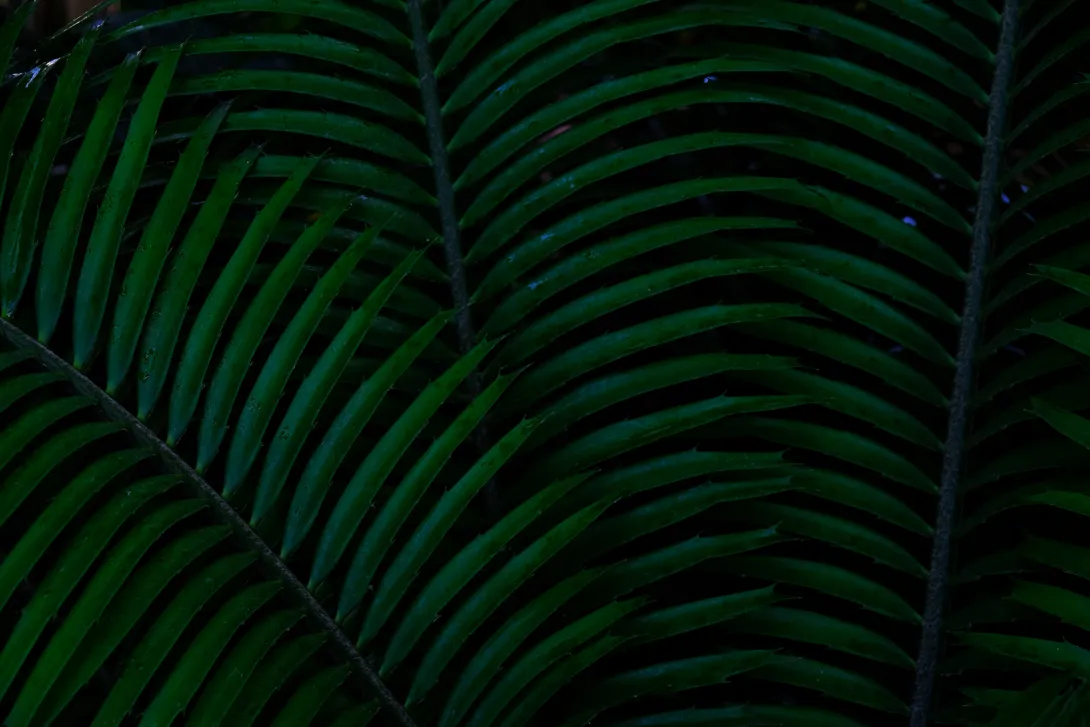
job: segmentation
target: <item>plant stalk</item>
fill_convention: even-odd
[[[6,319],[0,319],[0,334],[16,348],[29,354],[48,369],[64,376],[78,392],[94,401],[108,418],[123,425],[140,444],[154,451],[167,470],[179,476],[207,502],[216,517],[225,524],[257,554],[263,567],[287,586],[288,593],[314,622],[329,635],[334,650],[348,662],[358,682],[377,692],[381,704],[401,727],[416,727],[412,718],[373,669],[359,653],[352,642],[293,572],[249,526],[243,518],[199,475],[179,456],[131,413],[75,368]]]
[[[472,319],[462,246],[444,130],[440,96],[423,15],[422,0],[409,0],[408,6],[415,56],[417,63],[430,154],[432,161],[443,241],[443,248],[455,312],[455,321],[460,352],[465,355],[477,344],[477,337]],[[490,480],[483,492],[487,509],[494,519],[503,511],[494,480]],[[473,440],[478,451],[484,454],[492,444],[486,418],[473,433]],[[471,398],[476,398],[482,391],[481,373],[475,369],[467,377],[467,390]]]
[[[930,570],[928,579],[920,645],[916,663],[916,681],[910,711],[909,727],[927,727],[943,628],[954,526],[974,381],[974,361],[982,324],[983,293],[991,244],[991,231],[998,195],[998,174],[1003,161],[1003,142],[1006,125],[1008,91],[1012,74],[1015,40],[1018,32],[1019,0],[1006,0],[1002,14],[1000,35],[990,99],[979,192],[973,228],[969,270],[944,452]]]

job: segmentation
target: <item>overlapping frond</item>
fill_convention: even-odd
[[[543,3],[512,0],[192,0],[110,23],[78,23],[37,48],[16,47],[28,3],[0,31],[0,60],[10,68],[0,120],[0,294],[5,335],[19,350],[0,354],[1,458],[8,610],[28,607],[0,647],[0,705],[12,724],[118,722],[131,711],[148,724],[365,724],[378,707],[348,686],[367,677],[401,725],[858,725],[927,720],[936,672],[961,675],[938,695],[958,723],[1076,714],[1085,700],[1083,548],[1076,524],[1088,511],[1078,480],[1090,458],[1082,359],[1090,348],[1080,317],[1090,300],[1082,247],[1086,85],[1070,78],[1089,40],[1072,2],[992,3],[986,1],[608,0]],[[935,669],[952,554],[954,646]],[[212,508],[235,528],[196,524]],[[1064,165],[1045,180],[1030,178],[1053,159]],[[100,546],[74,548],[89,527]]]
[[[452,89],[444,99],[455,178],[476,320],[485,334],[505,333],[492,370],[529,365],[499,406],[499,415],[538,410],[548,417],[520,460],[529,471],[563,476],[584,467],[651,467],[690,448],[725,451],[794,449],[790,488],[688,517],[692,528],[731,522],[771,525],[794,540],[760,555],[721,560],[703,571],[752,587],[775,583],[797,601],[734,620],[725,632],[781,651],[727,693],[752,703],[770,681],[839,710],[830,725],[905,711],[905,668],[912,670],[943,430],[946,381],[952,367],[976,173],[948,148],[982,143],[986,84],[994,59],[976,18],[915,3],[889,3],[893,16],[848,14],[830,4],[721,2],[692,5],[603,1],[516,16],[516,3],[449,4],[432,32],[440,80]],[[683,470],[655,485],[660,501],[645,487],[617,503],[615,521],[592,527],[616,534],[650,517],[648,510],[728,483],[679,490],[695,474]],[[805,407],[769,413],[711,407],[705,391],[799,397]],[[626,536],[633,553],[682,531],[677,517],[665,529]],[[805,25],[818,38],[851,47],[832,58],[799,32]],[[614,671],[630,664],[619,655],[595,671],[605,692]],[[702,659],[710,643],[675,639],[681,652]],[[689,607],[664,585],[647,591],[676,609]],[[658,645],[631,653],[652,667],[665,647]],[[803,723],[820,718],[802,708],[776,717]],[[594,703],[592,680],[580,689]]]
[[[30,352],[6,346],[0,356],[5,427],[0,435],[4,460],[2,516],[8,543],[0,569],[3,614],[9,626],[4,640],[0,687],[10,704],[4,722],[9,725],[42,725],[59,723],[116,724],[133,712],[141,714],[141,724],[169,724],[184,710],[195,724],[252,723],[256,718],[303,725],[320,713],[331,723],[343,714],[361,719],[377,710],[377,700],[360,703],[359,684],[345,682],[351,669],[328,648],[329,636],[269,569],[259,567],[262,553],[245,548],[207,500],[119,421],[113,421],[62,374],[43,368]],[[269,695],[276,689],[291,697],[285,704],[269,707]],[[108,690],[88,686],[103,674],[110,675]]]
[[[964,715],[983,721],[994,716],[997,724],[1020,723],[1079,724],[1085,697],[1069,683],[1085,678],[1085,551],[1083,519],[1089,511],[1085,506],[1086,427],[1084,385],[1086,285],[1082,234],[1086,229],[1085,109],[1088,89],[1081,72],[1089,37],[1076,22],[1044,41],[1040,30],[1074,16],[1064,3],[1037,3],[1025,12],[1019,77],[1012,91],[1012,111],[1004,185],[1006,205],[998,221],[996,253],[990,271],[989,335],[980,353],[985,375],[976,401],[978,424],[972,440],[974,465],[965,482],[961,565],[951,625],[964,649],[951,654],[949,666],[967,681]],[[998,678],[996,667],[1021,676],[1020,683]],[[996,687],[985,694],[971,691],[981,683]],[[1042,678],[1015,698],[1010,691]],[[1016,698],[1024,701],[1022,711],[1006,705]]]

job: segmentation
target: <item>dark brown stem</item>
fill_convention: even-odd
[[[471,315],[459,225],[455,205],[437,80],[434,72],[420,0],[409,0],[409,12],[427,130],[427,134],[436,188],[445,257],[455,311],[455,320],[460,348],[464,354],[476,344],[476,334]]]
[[[154,451],[166,469],[182,478],[194,491],[208,503],[214,515],[231,528],[235,535],[258,554],[260,563],[273,576],[284,583],[289,594],[321,630],[327,633],[337,654],[350,664],[357,681],[376,691],[383,706],[401,727],[415,727],[414,721],[336,623],[290,569],[250,527],[240,515],[199,475],[152,431],[92,381],[50,350],[26,334],[8,320],[0,318],[0,334],[16,348],[31,355],[48,369],[65,377],[79,393],[94,401],[108,418],[123,425],[140,444]]]
[[[990,95],[990,106],[971,250],[970,264],[944,453],[930,570],[927,588],[920,647],[916,663],[916,678],[910,713],[910,727],[927,727],[943,628],[953,534],[974,379],[973,365],[982,323],[982,306],[986,272],[991,244],[991,231],[998,192],[998,173],[1002,163],[1008,90],[1012,72],[1015,40],[1018,30],[1018,0],[1006,0],[1002,16],[1002,23],[994,77]]]
[[[434,70],[422,8],[422,0],[409,0],[408,7],[425,117],[430,154],[432,161],[443,241],[443,246],[453,303],[460,351],[465,355],[476,345],[477,339],[471,313],[464,259],[462,253],[460,229],[456,211],[437,80]],[[495,484],[490,481],[483,490],[486,504],[493,517],[497,517],[502,509]],[[475,431],[473,437],[475,446],[482,454],[489,449],[491,442],[486,419]],[[474,370],[467,379],[467,391],[473,399],[483,391],[480,371]]]

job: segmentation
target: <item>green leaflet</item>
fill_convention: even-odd
[[[896,644],[877,633],[853,623],[847,622],[806,610],[773,607],[756,610],[733,619],[728,627],[740,633],[756,633],[796,641],[814,643],[824,647],[911,670],[915,668],[915,662]]]
[[[174,73],[182,54],[182,47],[178,46],[161,60],[143,95],[130,124],[124,145],[104,197],[100,205],[83,260],[75,293],[73,314],[74,364],[79,369],[88,364],[98,341],[105,313],[123,231],[155,133],[158,117]]]
[[[344,187],[381,190],[383,195],[397,200],[424,205],[436,205],[434,197],[423,188],[405,176],[385,167],[350,158],[338,157],[323,157],[310,178],[320,181],[334,183]],[[250,175],[256,178],[287,178],[299,163],[299,157],[282,155],[266,154],[258,160]],[[426,268],[429,275],[440,281],[446,280],[446,274],[430,263],[422,263],[415,274],[422,274]],[[346,231],[349,236],[348,243],[357,235],[354,231]],[[375,241],[375,251],[381,249],[383,243]],[[301,36],[305,38],[317,38],[320,36]],[[390,263],[400,262],[400,257]],[[187,46],[191,53],[193,46]]]
[[[187,55],[213,54],[229,52],[268,52],[295,55],[316,61],[325,61],[404,85],[414,86],[419,85],[416,77],[375,47],[366,44],[361,45],[316,34],[254,33],[248,33],[241,35],[230,35],[192,40],[186,46]],[[160,49],[150,49],[145,58],[152,60],[158,57]],[[165,23],[174,21],[166,18]]]
[[[763,194],[775,200],[813,209],[856,230],[882,244],[890,247],[945,275],[962,281],[966,274],[950,254],[915,228],[884,211],[867,203],[820,186],[797,186],[763,190]]]
[[[850,601],[861,607],[884,615],[894,619],[918,624],[921,618],[902,598],[887,588],[845,569],[819,562],[790,558],[761,556],[731,558],[726,564],[733,570],[747,576],[777,581],[814,589],[835,597]]]
[[[0,73],[6,75],[10,64],[11,56],[19,35],[31,14],[37,7],[37,1],[20,4],[11,16],[0,27]]]
[[[229,108],[225,103],[218,107],[208,115],[190,141],[174,169],[151,218],[144,230],[123,282],[114,316],[109,342],[107,392],[114,393],[130,368],[137,344],[137,338],[142,328],[173,237],[189,204],[202,167],[213,139]]]
[[[5,100],[4,108],[0,114],[0,199],[6,189],[14,147],[32,104],[54,63],[34,67],[20,75],[15,84],[15,88]],[[21,273],[19,258],[24,255],[9,243],[0,246],[0,292],[3,298],[3,317],[12,317],[17,299],[12,288],[16,287]],[[13,295],[15,299],[9,300],[8,295]],[[3,27],[10,28],[10,22]]]
[[[239,394],[243,378],[250,365],[263,338],[303,265],[338,219],[352,203],[352,199],[344,199],[340,204],[326,211],[288,250],[248,305],[219,361],[218,367],[209,384],[199,437],[196,469],[200,473],[211,463],[226,433],[233,406]],[[263,402],[247,400],[246,407],[252,407]],[[347,255],[351,260],[359,250],[350,249]],[[294,333],[289,327],[284,336]]]
[[[1039,402],[1046,407],[1060,405],[1064,408],[1056,411],[1071,410],[1081,410],[1090,405],[1090,396],[1081,383],[1076,380],[1061,383],[1038,392],[1038,396],[1027,399],[1023,397],[1016,398],[1013,403],[996,408],[996,412],[986,425],[978,427],[970,441],[970,446],[979,447],[985,440],[1007,430],[1020,422],[1030,420],[1039,415],[1032,408],[1034,402]]]
[[[722,57],[688,63],[672,65],[616,79],[606,80],[592,87],[550,104],[511,125],[487,144],[468,164],[454,184],[456,191],[477,183],[517,151],[536,137],[592,109],[614,100],[713,73],[768,71],[777,70],[777,65]]]
[[[885,384],[896,388],[933,405],[945,407],[947,403],[946,398],[930,379],[883,350],[831,329],[824,329],[789,320],[763,322],[759,325],[741,324],[739,330],[756,337],[783,343],[809,350],[880,379]]]
[[[683,382],[733,371],[777,370],[790,368],[797,364],[794,360],[784,357],[738,354],[701,354],[696,356],[674,358],[617,374],[604,376],[589,382],[573,390],[543,412],[543,421],[526,447],[527,452],[536,449],[580,419],[639,395]]]
[[[981,633],[966,633],[959,636],[960,641],[967,645],[1064,671],[1068,674],[1085,678],[1090,671],[1090,653],[1072,644],[1028,637]]]
[[[1029,332],[1044,336],[1064,345],[1078,353],[1085,355],[1090,353],[1090,333],[1084,328],[1059,320],[1054,321],[1035,323],[1029,328]]]
[[[582,254],[566,258],[535,277],[533,281],[514,290],[507,298],[495,305],[490,317],[481,328],[481,333],[486,335],[508,330],[535,308],[557,294],[585,279],[629,259],[658,249],[713,233],[733,230],[792,229],[795,225],[791,221],[768,218],[738,217],[717,218],[694,218],[652,226],[591,246]]]
[[[146,530],[141,526],[113,549],[52,638],[21,691],[19,699],[7,718],[9,725],[30,724],[34,711],[45,697],[48,689],[95,622],[114,614],[106,608],[128,574],[159,534],[153,529]],[[175,573],[187,563],[227,536],[227,528],[219,526],[195,531],[178,538],[157,554],[154,565],[169,574]],[[195,509],[193,502],[186,502],[183,508],[174,508],[180,516]]]
[[[67,429],[56,435],[36,450],[23,464],[4,479],[0,492],[0,523],[7,521],[19,506],[54,469],[63,464],[64,460],[90,444],[121,431],[120,426],[111,422],[92,422]],[[45,405],[25,416],[13,426],[15,436],[6,439],[4,443],[14,445],[14,449],[0,455],[5,465],[7,460],[19,453],[21,447],[46,426],[54,423],[59,418],[89,404],[86,400],[76,401],[62,399],[51,403],[59,406]]]
[[[501,723],[501,727],[513,727],[524,724],[528,721],[559,691],[585,670],[617,648],[624,644],[625,638],[607,635],[599,639],[591,645],[565,658],[557,665],[551,669],[522,694],[518,702],[510,711]]]
[[[171,89],[172,95],[193,95],[229,91],[259,91],[304,93],[323,99],[355,105],[378,112],[398,120],[407,120],[423,125],[423,116],[395,95],[378,87],[344,79],[317,74],[292,71],[226,70],[213,75],[186,79]]]
[[[854,508],[918,534],[930,537],[933,531],[932,526],[926,522],[907,505],[878,487],[858,479],[825,470],[804,470],[792,475],[792,485],[813,496]]]
[[[893,340],[932,362],[947,367],[954,366],[954,359],[925,328],[881,299],[834,278],[802,269],[795,269],[762,274],[775,282],[800,292],[849,320],[854,319],[878,333]]]
[[[142,341],[137,386],[139,419],[145,419],[154,408],[169,372],[185,312],[198,278],[214,242],[229,211],[242,179],[251,168],[260,151],[252,147],[221,168],[214,185],[177,251],[173,255],[162,287],[153,305]]]
[[[653,0],[600,0],[585,4],[581,7],[542,23],[520,36],[480,64],[483,73],[476,74],[478,78],[494,80],[522,57],[532,52],[545,43],[579,26],[657,1]],[[437,75],[442,75],[456,66],[474,45],[487,31],[517,0],[504,0],[488,3],[468,21],[446,49],[436,70]],[[468,1],[453,3],[445,9],[429,34],[429,41],[442,39],[464,20],[468,9]]]
[[[765,24],[772,21],[815,27],[880,53],[890,59],[926,75],[971,100],[987,103],[988,96],[969,75],[934,50],[833,9],[790,2],[772,1],[739,0],[731,4],[731,10],[749,8],[754,24]],[[939,11],[927,9],[907,0],[887,0],[881,3],[912,16],[913,21],[946,34],[956,32],[957,25],[934,17]],[[981,48],[980,44],[970,42],[973,48]]]
[[[744,372],[743,377],[784,393],[805,396],[827,408],[852,416],[913,443],[940,452],[943,446],[935,434],[916,418],[907,412],[858,387],[802,371],[755,369],[751,372]]]
[[[649,116],[696,104],[715,103],[759,103],[779,105],[802,111],[843,124],[903,152],[908,158],[925,165],[934,173],[949,177],[960,185],[973,189],[977,183],[944,153],[912,132],[866,111],[817,96],[773,87],[747,85],[736,89],[688,91],[657,96],[593,118],[528,151],[493,178],[474,198],[461,220],[463,228],[475,224],[509,197],[513,192],[551,162],[577,150],[612,130]],[[793,156],[843,172],[849,177],[874,176],[889,176],[889,171],[847,155],[843,159],[832,158],[824,147],[801,139],[762,135],[722,135],[725,142],[731,137],[740,145],[750,145]],[[926,199],[928,194],[916,184],[899,182],[903,194],[914,197],[932,208],[939,218],[947,220],[958,229],[964,229],[964,220],[950,216],[951,210]],[[475,159],[469,170],[479,162]]]
[[[397,286],[420,259],[420,252],[409,256],[373,290],[364,302],[348,319],[300,385],[269,446],[259,483],[251,519],[252,524],[260,523],[282,490],[292,466],[310,430],[313,419],[322,408],[335,381],[339,378],[372,324],[379,311],[386,303]],[[241,483],[241,478],[231,476],[224,490],[225,496],[230,496]]]
[[[322,139],[333,140],[366,151],[382,155],[397,161],[419,164],[430,164],[430,158],[422,152],[413,143],[381,124],[368,122],[351,115],[295,109],[259,109],[248,111],[235,111],[228,116],[222,127],[223,133],[240,132],[290,132]],[[174,122],[163,130],[162,139],[177,138],[188,135],[193,125],[192,121]]]
[[[538,422],[528,418],[518,424],[495,444],[442,496],[404,545],[385,573],[377,588],[359,637],[359,643],[367,643],[390,617],[423,564],[433,553],[456,519],[465,509],[470,501],[499,469],[519,448],[532,432]],[[553,492],[563,488],[559,482]],[[574,478],[569,484],[574,484],[580,479]]]
[[[737,260],[708,260],[678,265],[640,276],[581,297],[539,318],[516,334],[507,342],[497,360],[497,365],[526,360],[556,339],[607,314],[627,306],[647,300],[676,288],[691,284],[710,278],[776,270],[786,267],[785,263],[772,259],[741,259]]]
[[[885,7],[892,12],[921,27],[953,47],[987,61],[994,62],[994,54],[971,32],[940,8],[911,0],[876,0],[876,4]],[[975,7],[979,10],[986,8],[990,12],[984,17],[994,17],[994,12],[983,3],[961,0],[957,3],[969,7]]]
[[[785,477],[762,480],[704,484],[663,497],[632,509],[598,524],[579,540],[573,549],[572,560],[581,559],[588,560],[642,536],[662,529],[696,515],[721,503],[739,501],[771,495],[792,489],[791,478]]]
[[[667,486],[687,479],[708,475],[752,470],[773,469],[779,474],[790,465],[784,462],[780,453],[703,452],[695,450],[662,456],[624,467],[616,468],[599,474],[578,491],[570,495],[562,506],[566,513],[599,499],[617,500],[648,490]]]
[[[694,657],[680,661],[666,662],[624,673],[603,680],[594,687],[586,699],[594,706],[588,712],[592,714],[608,707],[628,701],[634,696],[652,693],[670,693],[728,681],[731,677],[757,670],[776,659],[773,651],[734,651],[719,655]]]
[[[706,537],[698,536],[665,548],[627,560],[612,567],[590,590],[595,596],[615,598],[627,594],[640,587],[695,566],[705,560],[712,558],[722,558],[787,540],[773,528],[754,531]]]
[[[276,647],[274,651],[263,659],[259,667],[246,683],[242,691],[223,720],[225,724],[247,727],[252,723],[271,696],[292,674],[301,668],[315,666],[309,659],[321,646],[325,638],[325,634],[311,634],[287,642]]]
[[[821,691],[831,697],[864,705],[889,713],[902,714],[907,713],[907,707],[893,693],[877,682],[867,677],[817,661],[795,657],[777,656],[767,665],[754,671],[755,677]]]
[[[486,727],[493,724],[503,709],[521,689],[532,683],[533,679],[568,652],[603,632],[628,614],[644,605],[647,599],[639,598],[607,605],[574,622],[539,642],[505,672],[482,701],[467,723],[473,727]]]
[[[1047,265],[1037,265],[1036,268],[1044,276],[1085,295],[1090,295],[1090,276],[1070,270]]]
[[[879,265],[863,257],[845,253],[835,249],[816,245],[781,242],[762,243],[759,250],[773,252],[777,255],[799,261],[801,267],[840,279],[859,287],[865,287],[894,299],[953,325],[960,325],[960,316],[936,295],[907,276],[901,274],[889,267]],[[756,252],[751,245],[750,250]]]
[[[25,397],[50,385],[58,383],[59,377],[51,372],[43,372],[15,376],[0,384],[0,415]],[[8,359],[12,365],[20,362],[16,359]]]
[[[797,138],[785,138],[777,136],[708,132],[681,136],[637,146],[600,157],[553,179],[519,200],[498,214],[479,235],[474,245],[475,255],[489,255],[498,249],[502,242],[514,236],[534,218],[586,186],[669,156],[737,145],[756,147],[803,160],[811,164],[829,169],[868,186],[881,189],[906,205],[922,211],[956,230],[969,234],[969,226],[958,213],[921,186],[892,170],[841,149]]]
[[[769,396],[731,397],[723,396],[656,412],[643,416],[616,423],[573,441],[541,461],[529,479],[537,482],[563,476],[575,471],[593,466],[616,456],[648,445],[659,440],[732,416],[754,412],[773,411],[790,408],[810,403],[806,396]]]
[[[426,245],[439,237],[428,221],[410,206],[367,195],[358,195],[350,209],[345,212],[345,219],[359,221],[404,236],[420,246]],[[323,213],[329,208],[342,202],[347,196],[352,197],[354,193],[339,186],[317,185],[312,178],[291,202],[291,206],[310,212]],[[261,207],[268,203],[275,191],[275,185],[260,183],[252,186],[235,201],[241,205]],[[331,239],[325,246],[335,247]],[[354,180],[350,189],[356,188]]]
[[[630,636],[634,644],[662,639],[736,619],[754,611],[762,613],[771,605],[783,599],[770,585],[769,587],[695,601],[629,618],[617,631],[621,634]]]
[[[723,727],[730,724],[745,727],[861,727],[860,723],[847,717],[823,710],[796,707],[785,707],[762,705],[747,705],[712,709],[687,709],[612,723],[611,727]]]
[[[1027,445],[1016,446],[977,468],[976,472],[965,479],[964,491],[969,492],[983,485],[1014,474],[1044,470],[1050,470],[1079,464],[1088,460],[1087,453],[1085,448],[1068,439],[1033,442]]]
[[[122,473],[148,457],[152,453],[142,450],[129,450],[106,456],[89,466],[73,479],[34,522],[0,563],[0,606],[5,605],[19,582],[26,577],[32,567],[43,556],[46,549],[63,531],[65,527],[83,508],[90,498]]]
[[[214,673],[207,681],[207,685],[188,716],[188,723],[194,727],[213,727],[220,725],[249,678],[268,652],[303,616],[299,611],[279,611],[248,630],[233,648]]]
[[[277,12],[301,16],[327,21],[364,34],[383,42],[408,47],[410,41],[393,26],[378,15],[335,0],[323,0],[317,3],[299,0],[278,3]],[[239,12],[263,12],[268,8],[258,0],[200,0],[155,11],[116,30],[109,37],[112,41],[148,29],[189,19]]]
[[[342,556],[350,538],[355,533],[371,505],[376,493],[422,428],[462,382],[492,350],[493,344],[486,342],[476,347],[427,387],[386,432],[368,454],[349,482],[325,524],[319,543],[311,579],[316,582],[323,580]],[[357,567],[358,561],[354,561],[348,576],[349,586],[343,594],[337,611],[342,614],[352,611],[362,599],[364,590],[370,582],[374,566]]]
[[[1027,356],[1020,361],[1006,368],[988,382],[986,386],[981,387],[973,401],[978,405],[985,405],[1003,392],[1020,384],[1054,372],[1079,364],[1080,358],[1074,351],[1063,346],[1049,346]]]
[[[381,673],[389,672],[406,655],[444,605],[513,538],[568,491],[586,479],[584,475],[561,481],[530,498],[484,534],[473,541],[447,563],[422,591],[399,625],[386,652]],[[433,644],[416,675],[414,683],[425,689],[465,639],[499,602],[602,514],[610,503],[599,503],[581,511],[555,527],[509,561],[485,584],[462,605]]]
[[[1026,505],[1044,504],[1065,509],[1080,514],[1090,515],[1090,496],[1068,491],[1064,488],[1078,488],[1078,482],[1046,481],[1011,489],[988,499],[979,507],[964,515],[958,527],[958,535],[964,535],[987,521],[996,515],[1009,509]]]
[[[1090,448],[1090,422],[1078,415],[1052,405],[1041,399],[1033,398],[1032,403],[1034,413],[1043,419],[1052,427],[1065,436],[1084,447]]]
[[[366,727],[379,710],[379,706],[377,701],[373,701],[366,704],[360,705],[347,709],[331,725],[331,727]]]
[[[174,579],[190,560],[218,542],[206,531],[198,531],[194,536],[178,538],[162,550],[131,578],[110,604],[111,618],[97,622],[84,637],[70,663],[54,684],[43,704],[49,711],[42,721],[47,724],[62,710],[76,692],[90,679],[147,610],[158,594]],[[250,560],[235,557],[234,562],[239,568],[247,564]],[[210,578],[217,571],[211,570],[206,573]]]
[[[188,582],[162,611],[144,634],[138,646],[133,652],[121,676],[116,682],[100,709],[94,723],[94,727],[114,724],[130,710],[149,680],[176,642],[184,628],[197,614],[211,597],[255,559],[254,554],[244,553],[222,558],[203,569],[199,575]]]
[[[173,485],[177,481],[172,475],[145,481],[114,501],[113,509],[101,512],[86,525],[63,555],[60,563],[49,575],[24,611],[0,654],[0,694],[5,693],[49,621],[56,616],[62,605],[77,584],[79,576],[84,574],[127,518],[132,515],[143,502]],[[107,573],[94,587],[103,589],[116,588],[119,584],[112,581],[110,568],[130,569],[137,559],[167,528],[204,507],[202,501],[190,500],[168,504],[142,520],[109,554],[109,562],[95,574]]]
[[[377,229],[373,228],[363,234],[346,250],[320,279],[281,336],[266,361],[246,401],[246,405],[234,425],[224,484],[224,493],[232,492],[239,486],[257,456],[260,445],[276,405],[283,394],[289,376],[296,366],[304,348],[312,337],[320,320],[377,233]]]
[[[1031,559],[1039,563],[1071,574],[1084,579],[1090,578],[1090,567],[1085,559],[1087,554],[1086,548],[1058,541],[1035,537],[1031,537],[1015,549],[1014,553],[1018,556]]]
[[[739,418],[724,425],[724,431],[729,426],[731,433],[737,434],[742,432],[767,438],[777,443],[822,452],[830,456],[867,468],[903,485],[929,493],[937,491],[937,486],[916,464],[892,450],[863,437],[852,435],[845,431],[803,422],[765,418]]]
[[[525,407],[577,377],[636,352],[688,336],[724,326],[794,317],[808,317],[812,315],[802,308],[791,304],[743,304],[726,306],[720,305],[697,308],[647,321],[613,333],[608,333],[574,347],[543,364],[536,366],[518,381],[509,395],[510,400],[523,402]],[[509,363],[518,363],[517,358]]]
[[[442,713],[441,727],[450,727],[465,715],[475,700],[498,673],[503,664],[547,618],[601,575],[606,569],[600,568],[580,572],[560,582],[522,608],[497,629],[463,669]]]
[[[450,319],[450,313],[441,313],[418,330],[381,367],[374,375],[360,386],[338,415],[309,461],[297,485],[288,518],[281,553],[285,555],[293,552],[314,524],[334,474],[380,402],[392,385],[420,354],[426,345],[434,339]],[[327,574],[334,564],[321,560],[315,560],[311,572],[311,587]]]
[[[759,523],[775,524],[783,531],[827,542],[919,578],[926,579],[928,572],[907,550],[874,530],[845,519],[806,509],[766,502],[741,503],[734,511],[739,515],[744,515]]]
[[[522,242],[508,251],[488,272],[473,295],[474,301],[484,302],[495,296],[549,256],[603,227],[632,215],[713,193],[741,192],[802,191],[802,187],[795,180],[748,177],[732,177],[694,180],[670,184],[621,197],[583,209]],[[475,263],[493,251],[474,245],[466,256],[466,263]]]
[[[0,354],[0,372],[4,371],[28,359],[29,354],[21,351],[5,351]]]
[[[1085,685],[1080,682],[1073,684],[1070,675],[1060,674],[1042,679],[1015,695],[1009,695],[1000,703],[996,718],[989,723],[989,727],[1044,727],[1048,725],[1076,725],[1085,713],[1087,697]]]
[[[264,583],[246,589],[227,602],[216,614],[213,621],[199,633],[172,670],[165,684],[160,688],[151,704],[144,713],[140,724],[144,727],[168,727],[179,712],[183,711],[221,651],[235,631],[242,627],[247,619],[283,586],[278,583]]]
[[[1016,583],[1009,597],[1013,600],[1026,604],[1044,612],[1060,618],[1065,622],[1086,630],[1090,627],[1090,619],[1086,608],[1090,601],[1087,597],[1059,587],[1025,581]]]
[[[170,404],[170,420],[167,441],[172,447],[182,436],[197,405],[197,401],[216,343],[221,335],[227,317],[236,303],[245,282],[272,229],[319,160],[312,158],[302,162],[269,203],[254,219],[242,240],[220,274],[196,318],[176,369]],[[171,290],[170,296],[188,299],[195,278],[206,256],[198,253],[197,258],[186,272],[179,275],[177,288]],[[194,240],[194,244],[207,249],[220,225],[210,219],[209,237]],[[161,356],[161,352],[152,349],[152,355]]]
[[[448,460],[454,449],[466,439],[512,380],[508,377],[501,377],[472,402],[415,463],[390,496],[367,529],[349,569],[351,577],[340,599],[345,603],[358,602],[364,584],[370,583],[378,564],[393,544],[395,536],[425,491]],[[346,613],[345,609],[339,608],[340,613]]]
[[[291,727],[309,724],[328,697],[348,676],[348,666],[335,666],[327,669],[313,676],[298,689],[279,713],[272,727]]]
[[[40,210],[49,173],[68,126],[79,91],[85,67],[98,36],[99,28],[92,28],[68,55],[29,157],[25,163],[4,226],[3,238],[0,244],[0,282],[4,313],[10,317],[21,297],[31,271],[31,266],[39,240],[38,233]]]

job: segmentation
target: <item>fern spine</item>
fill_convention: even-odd
[[[954,383],[951,397],[929,574],[926,592],[920,645],[916,661],[916,678],[910,710],[910,727],[927,727],[946,606],[952,543],[974,381],[974,362],[982,325],[984,287],[991,245],[991,231],[998,192],[998,177],[1003,158],[1008,96],[1019,17],[1019,0],[1006,0],[1003,11],[996,67],[992,85],[978,197],[976,207],[964,306],[959,337]]]
[[[0,333],[13,347],[30,355],[48,369],[62,376],[82,395],[92,399],[108,418],[122,425],[141,445],[151,449],[167,470],[181,478],[196,494],[207,502],[217,518],[254,551],[269,574],[283,582],[289,595],[328,637],[332,646],[350,665],[362,687],[374,689],[384,707],[401,727],[415,727],[415,722],[378,675],[357,650],[349,638],[291,570],[251,528],[241,516],[196,471],[140,421],[84,375],[50,350],[27,335],[7,319],[0,319]]]

